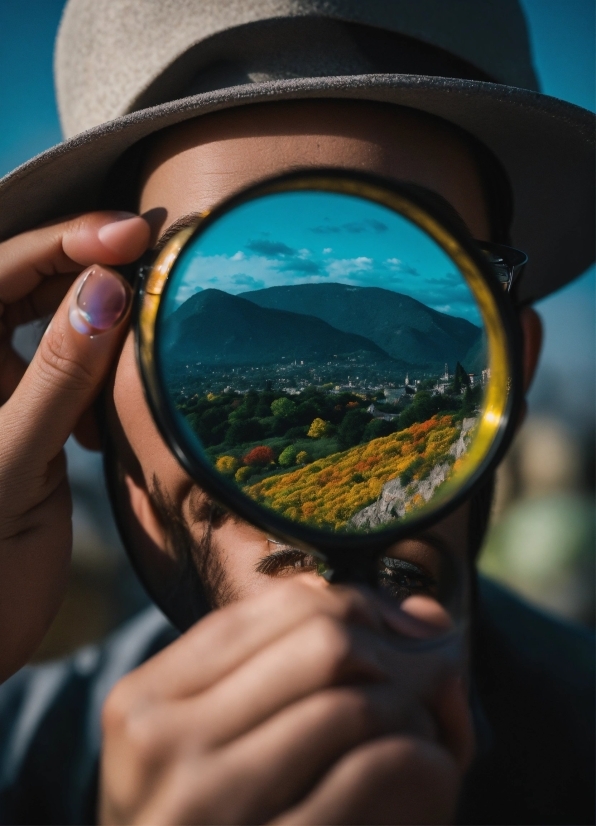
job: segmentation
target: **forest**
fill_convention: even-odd
[[[358,446],[391,436],[406,433],[415,425],[430,421],[454,428],[465,418],[475,416],[482,399],[482,387],[461,386],[457,370],[454,383],[459,391],[440,395],[423,389],[410,396],[403,396],[397,404],[388,404],[382,391],[376,395],[334,391],[332,387],[311,387],[294,394],[268,389],[260,391],[250,390],[243,394],[232,391],[215,395],[195,396],[179,402],[178,410],[219,471],[243,486],[292,472],[331,456],[343,454]]]

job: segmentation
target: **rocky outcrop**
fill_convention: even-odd
[[[421,496],[426,503],[431,499],[435,491],[446,479],[453,465],[453,460],[459,459],[468,450],[470,439],[470,432],[478,420],[473,417],[463,420],[460,434],[450,447],[448,454],[454,458],[436,465],[425,479],[411,482],[404,486],[398,478],[391,479],[384,485],[378,498],[375,502],[356,513],[349,522],[349,526],[361,530],[373,530],[401,518],[405,515],[408,503],[416,496]]]

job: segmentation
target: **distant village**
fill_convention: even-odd
[[[467,373],[458,362],[450,371],[448,363],[439,375],[428,370],[407,371],[402,381],[396,380],[395,364],[369,361],[353,355],[314,365],[303,360],[293,360],[286,363],[284,357],[277,365],[239,366],[215,366],[187,365],[187,373],[177,386],[182,397],[189,397],[197,393],[223,393],[234,392],[242,394],[254,389],[258,390],[267,387],[281,390],[289,396],[298,395],[311,386],[331,394],[351,393],[366,398],[382,399],[383,405],[401,405],[418,392],[425,391],[433,396],[456,395],[464,393],[466,388],[475,388],[486,385],[490,378],[490,367],[478,373]],[[379,410],[373,402],[368,409],[372,416],[391,420],[394,414]],[[338,384],[338,374],[346,377]]]

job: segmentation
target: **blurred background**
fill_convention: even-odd
[[[596,364],[596,280],[593,266],[578,281],[536,305],[545,325],[545,345],[538,373],[530,394],[528,416],[499,475],[492,527],[480,561],[480,569],[546,610],[573,621],[595,625],[595,512],[594,497]],[[74,500],[74,552],[70,590],[59,614],[37,655],[38,660],[56,656],[101,636],[149,603],[127,562],[111,518],[99,455],[87,452],[73,442],[66,445]],[[0,0],[0,112],[0,177],[61,139],[52,79],[53,42],[65,0]],[[595,111],[595,9],[593,0],[521,0],[529,23],[535,66],[544,92]],[[32,337],[21,334],[17,344],[26,351]]]

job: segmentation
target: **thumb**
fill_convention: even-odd
[[[45,468],[58,454],[84,411],[92,402],[106,376],[124,335],[130,303],[131,290],[127,283],[113,270],[95,264],[79,276],[57,310],[30,364],[17,388],[2,409],[2,425],[10,451],[22,470],[26,466],[30,472],[46,474]]]

